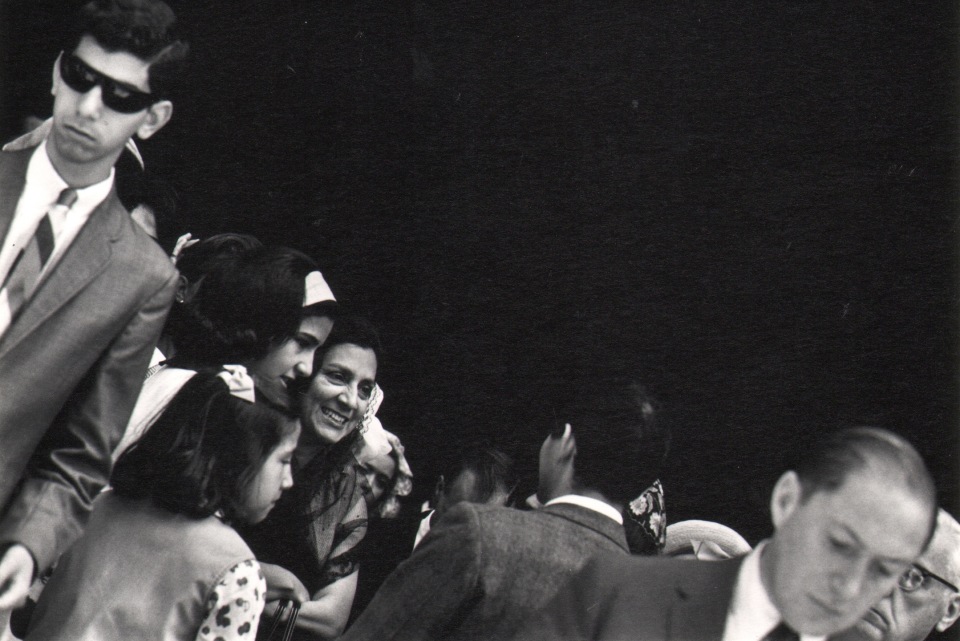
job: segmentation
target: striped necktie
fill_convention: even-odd
[[[2,287],[6,290],[10,320],[15,319],[23,304],[29,299],[37,285],[43,270],[55,249],[55,239],[54,220],[58,228],[62,228],[66,214],[76,201],[78,196],[76,190],[68,188],[62,191],[56,203],[41,219],[33,236],[17,256],[6,277]]]

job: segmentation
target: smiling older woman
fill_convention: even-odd
[[[317,350],[311,377],[303,390],[292,390],[299,395],[303,434],[295,456],[294,487],[281,501],[265,522],[242,532],[264,568],[268,584],[268,602],[288,598],[302,602],[297,625],[297,635],[307,638],[333,638],[341,634],[347,621],[357,584],[358,568],[353,552],[366,533],[367,513],[362,487],[353,464],[353,454],[361,437],[362,426],[373,418],[381,397],[376,380],[380,346],[376,332],[367,321],[354,317],[337,318],[326,343]]]

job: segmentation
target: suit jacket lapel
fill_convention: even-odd
[[[120,218],[125,211],[117,198],[115,191],[111,191],[107,198],[93,211],[83,227],[49,274],[45,276],[32,297],[24,306],[20,315],[14,322],[0,341],[0,358],[73,297],[107,267],[112,253],[111,244],[121,231]]]
[[[722,561],[690,561],[690,563],[715,563],[718,573],[708,582],[691,580],[691,575],[680,576],[675,587],[677,594],[667,620],[667,640],[713,639],[720,641],[723,635],[728,608],[733,596],[736,581],[742,561],[742,557],[737,559]]]
[[[0,168],[0,241],[4,240],[11,224],[16,208],[24,187],[27,168],[33,149],[17,152],[2,152],[3,164]]]

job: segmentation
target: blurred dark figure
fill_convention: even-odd
[[[601,552],[630,555],[621,511],[637,494],[637,487],[648,487],[657,474],[668,437],[662,422],[653,420],[653,405],[644,388],[634,380],[608,376],[588,376],[576,384],[561,415],[564,420],[552,430],[540,449],[538,496],[545,507],[531,511],[462,502],[445,512],[409,559],[388,577],[366,610],[344,636],[345,641],[368,639],[509,639],[518,627],[549,602],[566,579],[581,568],[591,556]]]
[[[513,460],[506,454],[488,445],[467,445],[459,454],[448,459],[446,469],[439,475],[431,500],[419,514],[401,514],[396,518],[371,518],[366,536],[358,551],[360,566],[359,581],[350,620],[350,624],[363,612],[387,577],[400,563],[409,557],[413,550],[429,530],[431,524],[450,508],[461,502],[499,506],[507,505],[516,482]]]
[[[448,509],[461,502],[467,502],[476,504],[507,506],[518,481],[512,458],[503,452],[488,445],[473,445],[463,448],[458,456],[451,459],[446,471],[438,476],[432,499],[427,507],[432,507],[423,516],[414,541],[415,548],[430,530],[430,525],[442,516]]]

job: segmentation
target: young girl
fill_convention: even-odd
[[[299,423],[274,409],[252,403],[253,382],[241,367],[230,372],[200,373],[187,382],[152,428],[117,461],[111,481],[113,489],[98,496],[84,536],[63,556],[39,600],[27,638],[48,640],[159,639],[175,641],[253,639],[264,603],[265,585],[257,560],[230,524],[261,522],[292,483],[290,461],[300,433]]]

